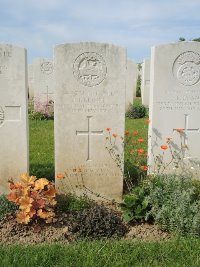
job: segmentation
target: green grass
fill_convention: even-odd
[[[38,177],[45,177],[51,180],[55,179],[54,178],[54,132],[53,127],[54,129],[54,124],[53,120],[42,120],[44,121],[29,120],[30,143],[30,174]]]
[[[45,266],[64,267],[130,267],[136,266],[138,267],[142,266],[146,267],[151,266],[165,267],[166,266],[195,267],[200,266],[200,257],[199,253],[200,247],[200,240],[174,240],[176,241],[160,242],[142,242],[120,241],[100,241],[90,242],[85,241],[79,242],[69,245],[54,245],[26,246],[18,246],[0,247],[0,261],[2,267],[13,266],[13,267],[34,266],[41,267]]]

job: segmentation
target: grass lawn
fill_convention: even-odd
[[[0,247],[0,259],[2,267],[12,266],[15,267],[35,266],[40,267],[44,266],[53,267],[123,267],[131,267],[135,266],[139,267],[142,266],[146,267],[150,266],[167,267],[189,267],[187,266],[194,267],[200,266],[200,257],[199,253],[200,249],[200,241],[196,240],[186,240],[180,240],[164,242],[141,242],[119,241],[82,241],[69,245],[61,246],[63,245],[21,246]]]

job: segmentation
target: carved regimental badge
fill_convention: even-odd
[[[4,120],[5,117],[3,108],[0,106],[0,126],[3,124]]]
[[[41,71],[45,74],[51,74],[53,71],[53,66],[52,62],[48,61],[44,62],[41,64]]]
[[[104,59],[98,54],[94,52],[86,52],[84,53],[79,55],[76,59],[73,66],[74,70],[74,75],[79,82],[84,85],[90,87],[95,86],[99,84],[105,79],[107,71],[106,65]]]
[[[187,51],[179,55],[175,61],[173,67],[173,72],[174,76],[178,79],[180,83],[186,86],[189,86],[194,85],[199,82],[200,78],[200,54],[191,51]]]

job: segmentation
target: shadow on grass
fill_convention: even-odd
[[[33,175],[38,177],[36,178],[42,178],[40,177],[46,178],[51,181],[54,181],[55,179],[55,169],[53,164],[30,164],[30,175]]]

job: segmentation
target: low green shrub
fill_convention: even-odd
[[[124,220],[127,222],[133,221],[136,220],[145,220],[146,217],[148,212],[149,212],[150,208],[149,202],[147,196],[148,196],[147,191],[147,189],[143,186],[138,186],[134,188],[131,193],[124,196],[123,203],[121,204],[121,208],[123,215]]]
[[[57,198],[58,203],[57,205],[59,210],[63,212],[78,212],[83,210],[87,208],[91,205],[91,200],[87,199],[89,198],[85,196],[78,196],[70,194],[64,195],[63,193],[62,195],[58,195]]]
[[[174,232],[180,235],[200,235],[200,205],[199,186],[198,182],[194,183],[191,178],[175,175],[164,175],[153,178],[153,180],[149,182],[149,194],[148,201],[151,206],[151,209],[148,215],[152,216],[154,218],[155,222],[159,224],[163,230]]]
[[[13,203],[8,200],[5,195],[1,195],[0,198],[0,220],[1,220],[7,215],[5,214],[13,213],[17,210],[17,206]]]
[[[76,216],[74,217],[74,221],[72,224],[72,232],[77,233],[78,237],[86,237],[92,239],[111,238],[116,238],[124,236],[125,234],[128,230],[126,226],[122,221],[120,216],[115,212],[112,210],[107,208],[102,204],[100,205],[96,203],[94,203],[87,209],[85,209],[81,212],[77,212]]]
[[[140,118],[144,118],[147,114],[147,110],[145,106],[141,104],[135,103],[132,105],[131,103],[126,113],[126,117],[134,119]]]

